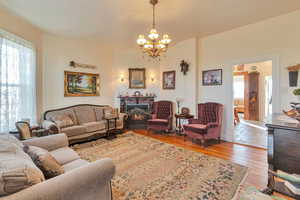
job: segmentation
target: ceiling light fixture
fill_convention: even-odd
[[[166,34],[165,33],[161,39],[160,36],[155,27],[156,26],[155,15],[155,7],[158,2],[158,0],[150,0],[150,4],[154,5],[153,6],[153,23],[152,28],[148,36],[149,40],[146,39],[144,35],[139,35],[137,41],[137,43],[141,48],[143,52],[143,53],[147,54],[151,57],[153,58],[157,58],[161,56],[163,53],[167,51],[168,47],[168,46],[171,42],[171,38]]]

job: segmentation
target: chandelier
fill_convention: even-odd
[[[153,6],[153,21],[152,28],[148,36],[149,39],[147,40],[144,35],[139,35],[137,41],[137,43],[141,48],[143,52],[144,53],[149,55],[150,57],[155,58],[160,57],[163,53],[167,51],[168,47],[168,46],[171,42],[169,35],[165,34],[164,34],[161,39],[160,36],[155,27],[156,26],[155,15],[155,7],[158,2],[158,0],[150,0],[150,4],[154,5]]]

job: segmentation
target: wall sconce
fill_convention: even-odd
[[[155,81],[154,75],[150,75],[150,79],[152,83],[153,82]]]
[[[120,82],[122,82],[123,84],[124,80],[124,75],[122,73],[120,76]]]

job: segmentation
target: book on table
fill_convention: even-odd
[[[293,194],[300,195],[300,183],[298,182],[284,181],[285,186],[290,190]]]
[[[292,193],[296,195],[300,195],[300,175],[294,174],[289,174],[279,170],[277,172],[278,177],[282,178],[284,180],[284,184]]]

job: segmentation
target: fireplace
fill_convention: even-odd
[[[150,114],[149,109],[149,105],[147,104],[130,104],[126,106],[127,113],[130,119],[133,120],[143,120],[148,119],[148,117]]]
[[[136,96],[133,96],[129,97],[120,97],[120,104],[121,112],[124,112],[128,114],[128,116],[127,125],[129,129],[146,129],[147,127],[147,121],[152,118],[151,117],[152,109],[153,107],[154,97],[148,97],[142,96],[140,97]]]
[[[126,105],[126,111],[127,113],[134,109],[138,109],[142,110],[146,112],[149,112],[149,104],[130,104]]]

